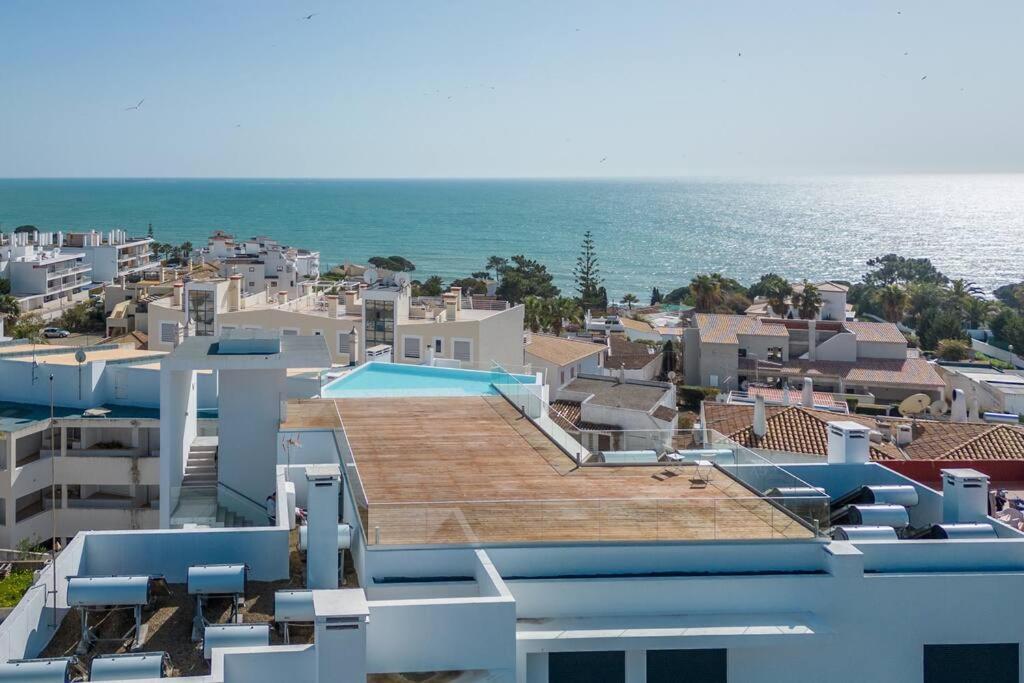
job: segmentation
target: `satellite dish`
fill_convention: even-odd
[[[675,380],[678,374],[674,371],[669,371],[667,376],[669,380]]]
[[[899,413],[903,416],[911,416],[920,414],[930,407],[931,403],[931,398],[926,394],[921,393],[912,395],[905,399],[899,404],[898,409]]]
[[[394,280],[397,286],[403,288],[409,285],[411,280],[409,274],[404,272],[399,272],[394,275]]]
[[[945,414],[949,409],[946,403],[941,400],[937,400],[931,404],[928,409],[929,414],[934,417],[938,417]]]
[[[80,346],[76,351],[75,355],[75,359],[77,363],[81,364],[85,362],[87,358],[84,350]]]
[[[377,282],[378,278],[378,273],[376,268],[368,268],[364,271],[363,278],[364,281],[369,284],[373,284]]]

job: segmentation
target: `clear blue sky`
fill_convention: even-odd
[[[1024,171],[1024,41],[1024,3],[1019,0],[879,2],[858,0],[659,2],[516,0],[288,2],[265,0],[126,0],[121,2],[5,0],[0,5],[0,176],[436,177],[671,176],[726,174]],[[145,97],[139,111],[123,110]]]

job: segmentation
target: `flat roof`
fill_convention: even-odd
[[[164,358],[163,367],[174,369],[239,369],[266,370],[296,368],[329,368],[332,363],[330,354],[325,337],[321,335],[280,335],[280,351],[275,353],[229,354],[218,353],[220,337],[214,336],[189,337]]]
[[[718,469],[707,484],[695,480],[693,465],[617,466],[580,466],[501,396],[442,398],[369,398],[290,402],[289,419],[281,429],[321,426],[328,429],[343,423],[368,503],[362,517],[372,544],[378,532],[381,544],[452,544],[493,542],[694,540],[776,538],[811,538],[813,533]]]
[[[29,404],[10,402],[0,402],[0,432],[14,432],[50,418],[50,409],[48,405]],[[104,419],[159,419],[159,409],[104,404],[100,407],[109,411],[104,417],[84,417],[84,409],[64,406],[54,406],[54,418],[79,418],[100,421]]]
[[[647,412],[659,405],[669,387],[665,386],[655,386],[627,381],[621,382],[614,378],[595,378],[583,376],[577,378],[564,387],[564,391],[593,395],[588,404],[635,410]]]
[[[93,349],[85,346],[86,362],[97,361],[105,361],[145,359],[154,359],[165,356],[167,352],[139,350],[123,347],[111,349]],[[34,360],[41,365],[79,365],[75,358],[77,349],[73,347],[66,347],[66,352],[50,353],[54,347],[37,347],[36,351],[45,351],[49,353],[37,353]],[[22,354],[12,359],[30,361],[31,354]]]

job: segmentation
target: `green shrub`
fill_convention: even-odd
[[[7,577],[0,581],[0,607],[14,607],[31,586],[33,582],[33,571],[25,569],[17,569],[12,571]]]
[[[706,386],[680,385],[677,388],[677,403],[699,411],[700,403],[704,400],[713,400],[720,392],[719,388]]]

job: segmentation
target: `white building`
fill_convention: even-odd
[[[814,284],[822,300],[816,319],[830,321],[842,321],[855,319],[852,304],[847,304],[848,285],[828,280]],[[753,303],[745,312],[749,315],[775,315],[779,313],[772,310],[766,298],[758,296]],[[790,319],[800,318],[799,312],[792,306],[789,298],[786,298],[786,310],[783,317]],[[795,293],[801,293],[803,289],[803,283],[796,283],[791,286]]]
[[[62,246],[65,236],[61,233],[13,233],[9,235],[0,234],[0,278],[9,280],[12,295],[18,298],[22,311],[44,311],[57,309],[87,298],[89,289],[93,286],[91,266],[85,261],[83,256]]]
[[[949,396],[953,389],[961,389],[969,402],[977,401],[979,410],[983,412],[993,412],[1019,416],[1024,414],[1024,371],[1005,371],[987,366],[965,364],[939,363],[937,367],[947,386]]]
[[[209,239],[203,254],[218,261],[222,277],[238,274],[242,275],[243,293],[250,294],[269,289],[274,292],[287,291],[290,297],[294,298],[304,293],[303,283],[316,280],[320,274],[320,252],[293,248],[265,236],[256,236],[246,240],[236,241],[233,235],[217,230]]]
[[[180,449],[189,431],[190,373],[213,363],[238,374],[220,394],[221,438],[227,441],[225,419],[254,425],[254,434],[236,434],[236,446],[255,449],[222,456],[220,468],[249,468],[259,490],[271,484],[278,495],[261,527],[80,533],[0,626],[0,680],[25,680],[24,672],[64,664],[20,662],[27,657],[63,657],[78,635],[78,620],[69,618],[69,577],[89,577],[101,588],[110,576],[160,577],[173,585],[171,595],[157,595],[142,621],[158,618],[162,637],[182,639],[171,663],[183,682],[372,681],[443,674],[452,681],[636,683],[691,680],[708,682],[895,681],[1008,683],[1022,676],[1016,595],[1024,588],[1024,534],[987,516],[987,478],[967,469],[946,470],[941,494],[868,461],[869,429],[855,423],[831,422],[827,463],[775,466],[714,432],[703,432],[702,441],[665,445],[654,464],[589,463],[539,414],[524,410],[495,383],[501,394],[441,398],[397,397],[303,401],[273,406],[267,397],[281,393],[292,340],[285,338],[276,358],[269,348],[237,355],[190,340],[164,375],[160,451]],[[245,565],[243,625],[201,625],[202,649],[189,642],[195,602],[185,585],[191,566]],[[304,565],[292,540],[293,504],[308,509]],[[123,644],[100,641],[90,648],[90,658],[120,649]],[[295,620],[288,643],[269,621]],[[326,361],[326,347],[297,342]],[[158,637],[150,630],[140,649],[153,649]],[[300,609],[290,615],[283,609],[293,598]]]
[[[64,236],[64,251],[81,254],[85,263],[92,267],[92,277],[96,282],[111,283],[135,276],[157,265],[153,257],[152,247],[154,240],[149,237],[130,237],[125,230],[115,229],[104,234],[96,231],[80,233],[69,233]]]
[[[543,372],[546,383],[553,392],[563,387],[582,374],[601,374],[608,351],[608,347],[601,343],[537,333],[527,333],[524,352],[525,363]]]

